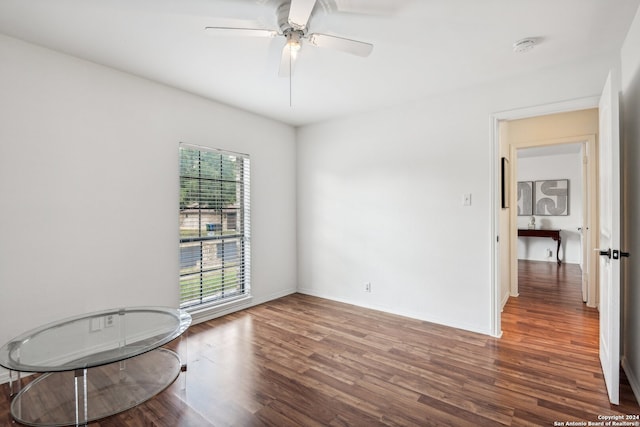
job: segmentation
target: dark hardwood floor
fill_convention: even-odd
[[[598,359],[598,313],[581,303],[579,267],[569,264],[521,262],[520,296],[507,302],[502,319],[503,337],[499,339],[304,295],[297,294],[191,327],[188,343],[188,373],[177,380],[170,388],[139,407],[92,424],[96,426],[370,426],[381,425],[524,426],[553,426],[555,422],[599,421],[598,416],[640,414],[640,409],[622,373],[621,406],[609,405]],[[11,425],[6,384],[0,396],[0,425]]]

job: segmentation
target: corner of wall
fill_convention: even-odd
[[[636,373],[626,357],[623,355],[622,362],[622,366],[627,378],[629,382],[637,402],[640,402],[640,382]]]

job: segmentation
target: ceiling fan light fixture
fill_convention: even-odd
[[[304,35],[304,33],[300,31],[291,29],[293,30],[286,31],[285,34],[287,40],[286,45],[290,50],[292,54],[297,54],[301,47],[301,40]]]
[[[287,45],[291,50],[292,52],[296,52],[300,50],[301,46],[301,44],[299,40],[297,40],[291,39],[287,41]]]
[[[516,53],[523,53],[531,51],[535,46],[537,44],[537,40],[534,38],[526,38],[516,41],[513,45],[513,51]]]

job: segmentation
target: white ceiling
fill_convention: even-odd
[[[620,48],[640,0],[318,0],[309,25],[310,31],[332,34],[373,43],[376,47],[367,59],[340,52],[305,45],[299,54],[292,85],[292,106],[289,105],[289,80],[278,77],[278,66],[284,38],[270,39],[214,36],[204,31],[205,26],[277,28],[275,11],[281,0],[0,0],[0,32],[11,36],[150,79],[296,126],[328,119],[341,115],[408,102],[434,94],[616,51]],[[525,55],[512,53],[512,44],[523,37],[538,37],[541,43]]]

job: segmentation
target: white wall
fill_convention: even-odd
[[[625,277],[623,292],[623,326],[624,334],[622,338],[623,348],[623,365],[637,398],[640,402],[640,333],[640,264],[639,260],[640,256],[640,171],[638,165],[640,165],[640,108],[640,9],[639,9],[623,46],[621,58],[622,70],[622,115],[623,119],[622,136],[623,185],[624,189],[625,217],[623,247],[631,253],[631,258],[623,261]]]
[[[569,179],[569,216],[535,216],[536,222],[536,228],[555,229],[561,229],[562,245],[560,251],[560,259],[567,263],[580,264],[582,256],[581,239],[578,229],[583,224],[582,153],[562,154],[547,156],[523,157],[518,159],[517,181],[532,181],[554,179]],[[518,237],[518,259],[556,262],[557,242],[547,238]],[[518,216],[517,220],[518,228],[527,228],[531,216]],[[552,249],[552,254],[549,258],[546,254],[546,249]]]
[[[73,314],[121,306],[152,305],[178,306],[178,145],[181,141],[250,154],[252,163],[252,275],[253,303],[258,303],[296,291],[295,130],[291,127],[107,68],[8,38],[0,35],[0,251],[0,344],[28,329]]]
[[[494,212],[492,208],[492,142],[491,113],[599,94],[614,55],[587,62],[538,71],[528,76],[447,94],[418,102],[325,123],[302,127],[298,132],[298,209],[299,291],[485,333],[491,333],[492,277],[492,243],[496,237],[491,233]],[[472,207],[461,206],[463,193],[472,193]],[[372,293],[364,293],[364,281],[372,282]]]

